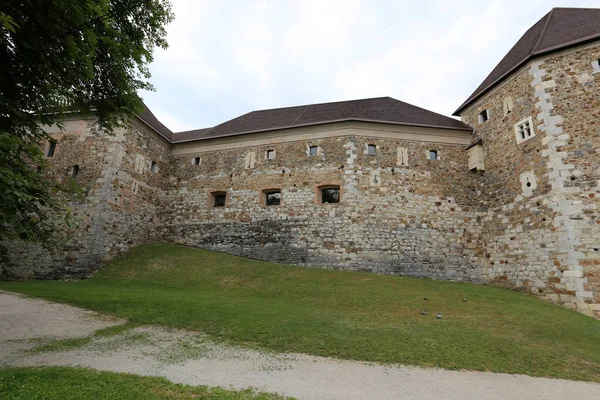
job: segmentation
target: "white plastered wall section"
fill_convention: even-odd
[[[549,197],[545,202],[556,213],[553,223],[558,235],[558,253],[557,258],[564,270],[556,272],[560,279],[560,284],[555,285],[560,289],[576,292],[574,296],[562,295],[549,295],[552,301],[557,302],[586,314],[592,314],[586,301],[593,298],[593,293],[585,290],[583,285],[587,282],[580,260],[585,259],[585,254],[577,250],[581,243],[581,228],[588,223],[583,216],[582,202],[572,198],[582,189],[565,185],[575,171],[575,166],[566,162],[567,153],[560,149],[567,144],[570,134],[563,129],[563,117],[555,113],[551,93],[556,84],[553,79],[547,80],[547,71],[541,68],[545,59],[539,59],[531,63],[529,72],[532,78],[531,84],[534,89],[537,100],[537,107],[540,111],[534,121],[537,131],[543,133],[542,146],[542,156],[547,158],[548,177],[551,187]]]

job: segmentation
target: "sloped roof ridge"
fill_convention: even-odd
[[[550,52],[555,51],[596,38],[600,38],[600,31],[594,32],[589,35],[580,36],[572,40],[564,41],[549,47],[540,47],[549,34],[548,28],[556,18],[557,11],[600,11],[600,9],[596,8],[566,7],[554,7],[526,31],[494,68],[463,104],[452,114],[458,116],[461,111],[480,97],[486,93],[502,81],[508,76],[534,57]],[[518,45],[525,43],[528,39],[535,39],[535,43],[525,56],[519,57],[518,61],[513,61],[511,67],[504,71],[498,71],[498,76],[494,76],[495,72],[501,68],[502,64],[506,61],[518,51]],[[532,32],[530,38],[530,34],[540,22],[545,22],[539,34]],[[488,82],[492,76],[494,78]]]
[[[370,97],[357,99],[332,101],[319,103],[301,104],[301,105],[278,107],[274,108],[270,108],[255,110],[242,115],[239,117],[254,113],[266,111],[274,111],[287,109],[294,108],[305,108],[313,106],[331,105],[332,104],[353,102],[382,99],[390,99],[397,100],[389,96],[381,96],[377,97]]]
[[[557,8],[553,8],[549,13],[545,15],[546,19],[544,26],[537,40],[530,53],[527,57],[529,57],[534,54],[537,50],[547,30],[549,24],[552,19],[554,13],[556,9]]]
[[[174,142],[180,143],[185,141],[202,140],[222,137],[242,135],[271,131],[350,121],[375,122],[379,123],[463,130],[473,130],[470,126],[460,121],[388,96],[312,104],[253,111],[227,121],[210,128],[179,132],[175,133]]]
[[[161,136],[168,140],[169,142],[173,142],[174,138],[173,132],[160,121],[152,112],[146,104],[142,100],[142,111],[135,116],[148,126],[157,132]]]

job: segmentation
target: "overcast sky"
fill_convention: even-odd
[[[253,110],[374,97],[389,96],[448,116],[468,97],[525,31],[554,7],[600,7],[598,0],[346,0],[239,0],[171,0],[176,19],[167,29],[170,48],[155,52],[155,60],[150,68],[156,92],[142,93],[144,100],[156,116],[173,131],[210,127]]]

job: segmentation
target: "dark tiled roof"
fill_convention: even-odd
[[[192,140],[196,139],[200,137],[207,131],[212,128],[200,128],[202,129],[197,129],[193,130],[178,132],[174,133],[174,142],[183,142]]]
[[[158,120],[146,105],[142,101],[143,110],[137,117],[158,132],[162,136],[170,142],[174,141],[173,140],[173,132],[169,129]]]
[[[533,58],[545,54],[596,39],[600,38],[600,9],[570,8],[554,8],[527,31],[466,101],[455,111],[454,115],[458,115],[465,108],[499,83],[511,73]]]
[[[449,129],[472,130],[470,126],[462,122],[389,97],[376,98],[319,104],[255,111],[246,114],[211,128],[174,133],[174,142],[180,142],[194,140],[200,140],[251,133],[330,123],[345,121],[363,121],[396,124],[445,128]]]

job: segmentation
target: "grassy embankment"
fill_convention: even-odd
[[[504,289],[461,283],[286,266],[235,257],[220,253],[172,245],[141,246],[111,262],[91,280],[66,282],[58,281],[2,282],[0,288],[67,303],[127,318],[134,324],[155,324],[202,331],[216,339],[235,344],[284,352],[296,352],[350,359],[421,366],[528,374],[529,375],[600,381],[600,322],[541,300]],[[439,311],[444,315],[440,321],[435,318]],[[419,314],[427,308],[427,315]]]

